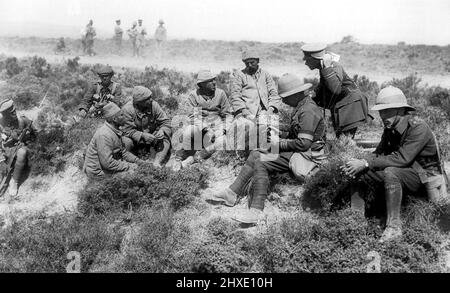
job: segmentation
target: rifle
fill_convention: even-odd
[[[22,146],[23,144],[23,140],[28,131],[32,129],[31,128],[33,121],[31,121],[29,125],[23,129],[14,148],[14,149],[7,165],[7,172],[3,178],[0,184],[0,196],[3,196],[9,183],[9,182],[13,168],[12,168],[14,161],[15,163],[15,158],[18,151]]]

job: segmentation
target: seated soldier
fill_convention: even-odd
[[[90,178],[96,178],[103,177],[107,174],[111,174],[126,171],[133,167],[133,163],[141,163],[140,159],[128,151],[125,147],[122,140],[122,132],[118,129],[124,125],[124,112],[115,104],[110,102],[102,108],[102,114],[106,121],[95,133],[88,146],[86,152],[83,170]]]
[[[341,168],[350,177],[361,175],[352,185],[352,208],[364,213],[365,209],[362,193],[367,185],[377,192],[381,191],[385,197],[387,213],[386,227],[379,242],[386,242],[397,238],[402,235],[400,212],[403,194],[417,195],[426,190],[425,186],[431,177],[444,174],[443,167],[440,163],[437,142],[431,129],[425,122],[408,114],[416,109],[407,104],[407,99],[401,90],[395,87],[389,86],[380,91],[376,99],[376,104],[371,110],[378,110],[384,125],[384,130],[381,140],[374,153],[373,159],[365,160],[352,159]],[[446,191],[445,185],[441,191]]]
[[[289,133],[281,133],[279,143],[271,138],[271,148],[279,148],[280,154],[275,158],[266,151],[258,150],[252,151],[236,180],[226,189],[214,195],[207,200],[221,202],[228,206],[235,206],[238,196],[244,196],[245,188],[253,177],[252,193],[249,197],[249,209],[235,217],[234,220],[247,224],[256,224],[260,219],[268,193],[269,181],[269,174],[287,172],[291,171],[298,177],[310,176],[315,173],[325,156],[324,150],[326,130],[321,109],[315,103],[311,98],[311,94],[308,90],[312,85],[308,83],[304,84],[300,79],[291,74],[285,74],[280,78],[278,86],[279,95],[284,103],[294,108],[291,118],[291,127]]]
[[[137,86],[133,88],[133,100],[124,105],[122,109],[125,116],[125,123],[123,130],[125,135],[124,140],[127,150],[134,151],[140,148],[149,147],[157,152],[153,164],[156,167],[160,167],[170,154],[172,130],[171,125],[171,121],[156,101],[152,100],[152,93],[150,89],[142,86]]]
[[[89,112],[92,116],[101,117],[102,107],[110,101],[116,103],[119,107],[122,106],[122,90],[120,84],[111,80],[114,75],[114,70],[109,66],[102,66],[96,71],[101,80],[92,84],[88,89],[79,108],[78,116],[82,118],[86,117]]]
[[[0,111],[1,115],[0,122],[0,128],[2,143],[0,158],[2,166],[3,176],[7,176],[7,172],[11,170],[7,170],[7,165],[16,158],[12,171],[12,177],[9,183],[9,195],[12,197],[16,196],[18,192],[18,184],[28,164],[28,157],[29,151],[26,145],[34,138],[35,132],[32,126],[32,121],[24,116],[18,116],[13,101],[9,99],[2,102],[0,106]]]
[[[230,105],[226,94],[223,90],[216,88],[216,76],[212,74],[209,70],[203,70],[198,73],[197,81],[198,89],[189,94],[188,102],[193,112],[189,116],[192,124],[186,127],[183,131],[183,144],[182,149],[176,152],[176,162],[173,169],[178,170],[181,166],[185,167],[188,163],[194,161],[187,158],[194,156],[197,151],[205,148],[206,151],[204,157],[205,158],[211,154],[215,147],[215,143],[219,143],[224,134],[224,120],[232,120],[232,115]]]

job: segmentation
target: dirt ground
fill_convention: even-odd
[[[244,64],[239,60],[216,61],[214,60],[199,60],[182,58],[176,59],[150,58],[134,58],[126,56],[107,55],[95,56],[80,56],[79,64],[108,64],[116,68],[117,73],[122,68],[128,68],[143,69],[147,66],[155,66],[161,69],[165,67],[187,72],[197,72],[202,69],[210,69],[213,73],[218,73],[222,71],[229,71],[242,68]],[[285,73],[292,73],[307,78],[318,77],[318,72],[309,70],[305,65],[300,63],[294,64],[286,64],[268,63],[262,60],[261,65],[264,69],[274,75],[280,76]],[[393,78],[403,78],[414,72],[374,72],[368,71],[363,68],[346,68],[347,73],[351,76],[357,74],[360,76],[365,75],[371,80],[380,84]],[[30,56],[38,55],[45,58],[49,63],[61,63],[69,59],[73,58],[78,55],[63,55],[47,54],[38,52],[16,51],[13,52],[0,48],[0,53],[14,56],[20,58]],[[437,86],[450,87],[450,75],[440,74],[421,74],[422,83]]]

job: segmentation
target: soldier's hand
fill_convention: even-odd
[[[141,139],[145,142],[143,143],[150,144],[151,144],[155,142],[156,138],[153,134],[147,133],[143,133]]]
[[[165,135],[163,131],[162,130],[158,130],[154,135],[157,140],[161,140],[164,139]]]
[[[345,175],[350,177],[353,178],[358,174],[363,171],[367,168],[367,161],[365,160],[351,159],[351,160],[341,167],[341,169],[345,174]]]
[[[329,54],[324,54],[322,60],[322,64],[323,68],[326,68],[331,66],[332,60],[332,56]]]

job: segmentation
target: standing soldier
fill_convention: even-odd
[[[314,103],[308,90],[312,85],[308,83],[304,84],[300,79],[291,74],[285,74],[279,79],[278,90],[284,103],[294,108],[291,119],[290,131],[280,133],[281,138],[279,142],[274,140],[269,141],[273,149],[277,143],[280,154],[269,154],[268,150],[256,150],[252,151],[236,180],[226,189],[212,196],[209,201],[221,202],[228,206],[235,206],[237,198],[245,195],[246,186],[253,180],[249,202],[249,209],[234,217],[236,221],[247,224],[257,224],[261,217],[265,201],[268,195],[269,179],[269,174],[291,172],[297,177],[304,178],[313,174],[317,171],[321,163],[325,158],[324,148],[326,136],[326,129],[321,109]]]
[[[142,86],[137,86],[133,88],[133,100],[124,105],[122,109],[124,112],[126,121],[123,130],[125,135],[124,140],[126,146],[129,151],[149,147],[157,152],[153,164],[156,167],[160,167],[170,154],[172,130],[170,120],[157,102],[152,99],[152,93],[150,89]]]
[[[86,54],[87,50],[86,41],[86,34],[87,30],[85,26],[80,32],[80,33],[82,48],[83,55]]]
[[[242,60],[246,67],[242,70],[233,72],[231,79],[231,104],[233,108],[236,119],[232,127],[240,129],[246,125],[253,127],[255,122],[261,122],[259,118],[263,118],[278,112],[278,108],[281,103],[274,80],[269,73],[259,67],[259,56],[254,50],[248,49],[242,53]],[[238,145],[242,143],[243,137],[249,136],[248,132],[244,132],[240,134],[238,129]],[[260,132],[260,124],[256,124],[258,133]],[[247,142],[245,142],[245,149],[247,149]],[[255,138],[247,137],[250,139],[257,139]],[[244,120],[239,118],[245,118]]]
[[[320,82],[316,90],[315,102],[324,109],[329,109],[331,113],[332,122],[337,137],[343,134],[353,138],[357,130],[357,127],[366,122],[368,118],[368,98],[361,92],[356,84],[347,74],[339,63],[334,59],[332,54],[325,52],[326,45],[322,44],[307,44],[302,47],[304,55],[303,59],[305,63],[311,70],[318,69],[320,73]]]
[[[114,38],[116,49],[116,53],[120,55],[122,51],[122,44],[123,34],[123,30],[120,25],[121,25],[121,20],[116,20],[116,26],[114,32]]]
[[[130,39],[132,43],[133,49],[133,57],[136,56],[138,56],[138,46],[137,41],[138,33],[137,26],[137,22],[133,22],[132,26],[131,28],[127,30],[127,34],[128,34]]]
[[[137,46],[137,53],[138,57],[142,57],[143,55],[143,50],[145,46],[145,41],[146,43],[145,37],[147,34],[147,32],[145,28],[142,24],[142,19],[139,19],[138,22],[138,26],[137,31],[138,29]]]
[[[96,35],[96,32],[93,26],[93,22],[94,21],[90,20],[86,28],[86,46],[87,54],[90,56],[94,56],[95,54],[94,50],[93,49],[94,43],[94,39]]]
[[[176,152],[176,164],[173,166],[175,171],[193,161],[187,159],[191,156],[194,156],[196,152],[204,148],[206,149],[206,156],[210,155],[214,149],[215,145],[220,143],[224,135],[224,123],[232,120],[231,107],[226,94],[223,90],[216,88],[216,76],[212,74],[209,70],[203,70],[198,73],[197,80],[198,88],[188,95],[188,102],[192,112],[188,115],[191,120],[191,125],[187,126],[183,131],[183,145],[182,149]]]
[[[387,215],[386,227],[380,240],[382,243],[402,236],[400,213],[402,199],[404,194],[415,195],[420,195],[426,190],[431,200],[439,193],[442,199],[447,199],[446,188],[446,183],[442,175],[446,173],[441,162],[437,142],[431,129],[424,121],[409,115],[409,111],[416,110],[408,104],[405,96],[401,90],[392,86],[388,86],[380,91],[376,99],[376,104],[371,110],[378,110],[384,125],[384,131],[380,142],[371,159],[365,160],[352,159],[341,168],[349,176],[353,178],[358,175],[362,175],[352,185],[352,208],[364,213],[364,202],[361,195],[369,186],[377,195],[384,194],[386,203]]]
[[[115,103],[119,106],[123,105],[122,104],[122,90],[120,84],[111,80],[114,74],[113,69],[109,66],[101,66],[97,71],[98,76],[100,77],[100,81],[93,83],[88,89],[85,95],[82,103],[79,107],[79,117],[84,118],[88,113],[92,113],[94,116],[101,117],[101,110],[107,103],[111,101]]]
[[[156,41],[157,45],[157,47],[159,50],[162,46],[163,42],[165,42],[167,38],[167,31],[165,27],[164,26],[164,22],[161,18],[159,21],[159,25],[156,30],[155,33],[154,37]]]
[[[102,114],[106,121],[95,133],[90,142],[87,148],[85,158],[83,169],[86,174],[92,179],[99,178],[116,173],[127,171],[131,169],[135,163],[141,163],[142,161],[137,157],[128,151],[125,147],[122,140],[122,133],[119,129],[124,123],[124,115],[122,110],[115,104],[110,102],[102,108],[103,113]]]
[[[31,120],[24,116],[18,116],[14,104],[12,100],[9,99],[2,102],[0,106],[0,111],[1,115],[0,120],[0,129],[2,142],[0,158],[2,173],[2,183],[5,184],[8,173],[12,172],[12,177],[9,183],[9,188],[8,192],[11,198],[12,197],[16,196],[18,191],[18,184],[28,164],[28,157],[29,151],[26,145],[34,138],[35,132]],[[7,167],[8,165],[13,166],[10,171]],[[1,189],[5,188],[7,186],[1,186]],[[15,163],[10,165],[14,160],[15,158]]]

